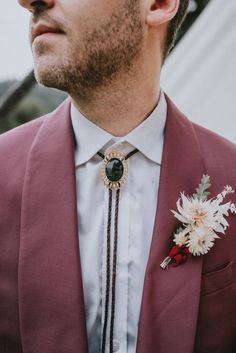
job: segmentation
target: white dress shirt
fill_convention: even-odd
[[[165,96],[161,93],[159,103],[151,114],[137,127],[124,137],[118,138],[111,135],[88,120],[72,104],[71,111],[71,118],[76,141],[75,158],[76,168],[77,200],[80,252],[84,292],[89,353],[100,353],[102,330],[104,319],[104,312],[106,281],[106,249],[108,201],[108,190],[101,180],[100,171],[103,159],[96,153],[100,151],[104,154],[111,150],[116,150],[126,154],[136,148],[140,151],[127,160],[129,169],[127,183],[121,188],[120,197],[118,231],[116,298],[114,333],[114,352],[127,353],[135,353],[136,349],[139,319],[143,289],[144,277],[150,249],[157,203],[160,172],[167,107]],[[106,353],[109,353],[109,329],[107,329],[107,338]],[[114,236],[112,227],[111,239],[112,249]],[[110,324],[110,309],[109,311],[108,328]],[[113,214],[114,212],[114,194],[113,196]]]

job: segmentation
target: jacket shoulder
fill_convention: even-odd
[[[223,176],[225,181],[229,183],[236,183],[236,169],[234,166],[236,162],[236,144],[230,141],[214,132],[207,129],[197,124],[193,123],[193,125],[202,154],[204,158],[207,169],[212,175],[219,176]]]
[[[24,160],[24,155],[29,151],[34,140],[37,134],[46,121],[56,116],[56,118],[61,109],[67,105],[67,99],[58,107],[53,111],[47,114],[36,119],[26,123],[0,135],[0,152],[1,150],[0,158],[0,163],[4,162],[1,159],[4,153],[6,158],[9,157],[14,158],[18,156],[22,157]]]
[[[16,173],[21,180],[22,176],[23,177],[27,160],[28,155],[32,145],[37,135],[45,121],[49,118],[52,113],[48,114],[26,123],[0,135],[0,184],[2,180],[6,180],[10,181],[14,174],[16,180]]]
[[[4,181],[4,184],[11,182],[17,185],[22,182],[29,153],[37,138],[44,126],[46,127],[48,121],[56,120],[66,112],[68,115],[69,105],[69,100],[66,100],[58,107],[53,111],[43,116],[24,124],[5,133],[0,136],[0,187]]]
[[[232,162],[232,158],[236,158],[236,144],[221,136],[216,133],[201,126],[193,122],[193,126],[197,136],[197,138],[199,142],[201,147],[207,154],[210,158],[214,158],[221,159],[227,163],[228,159],[227,157],[229,157]]]
[[[0,135],[0,150],[5,152],[5,153],[9,151],[13,154],[13,152],[12,148],[18,147],[18,151],[23,149],[31,144],[37,133],[44,121],[46,117],[47,116],[43,116],[34,120],[17,127]]]
[[[194,128],[198,137],[199,141],[206,147],[205,144],[209,149],[209,146],[216,148],[217,153],[223,152],[224,153],[228,151],[229,152],[236,154],[236,144],[223,137],[216,133],[206,128],[195,123],[193,123]]]

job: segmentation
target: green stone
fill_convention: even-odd
[[[106,175],[108,179],[112,182],[117,182],[122,178],[124,171],[124,167],[122,163],[119,159],[115,158],[112,158],[112,159],[108,161],[106,168]]]

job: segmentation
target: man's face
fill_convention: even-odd
[[[35,65],[36,79],[44,85],[64,90],[70,93],[77,91],[81,95],[86,95],[94,89],[108,84],[118,74],[130,68],[140,52],[143,44],[143,27],[141,19],[139,0],[46,0],[42,1],[18,0],[20,4],[32,11],[30,38]]]

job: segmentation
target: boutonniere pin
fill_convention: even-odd
[[[162,269],[166,269],[171,262],[175,267],[186,261],[191,256],[198,256],[206,254],[213,246],[216,239],[219,238],[219,233],[224,234],[229,225],[226,219],[230,212],[236,214],[236,205],[230,201],[230,202],[222,204],[227,194],[232,194],[234,191],[231,186],[225,186],[222,192],[215,197],[208,200],[210,194],[209,189],[211,185],[209,175],[203,175],[201,182],[193,195],[191,196],[186,196],[183,192],[177,202],[177,208],[178,212],[171,210],[174,215],[182,224],[176,231],[173,236],[173,245],[168,255],[160,265]]]

